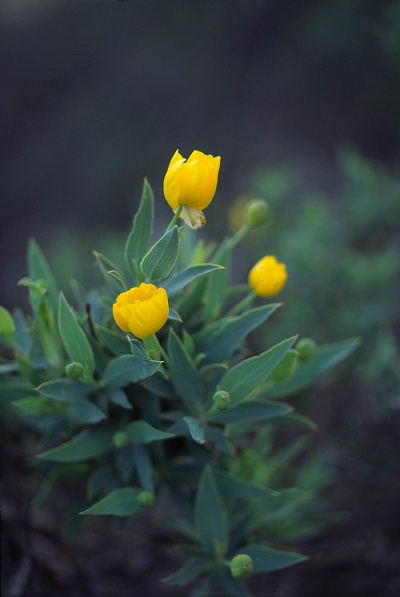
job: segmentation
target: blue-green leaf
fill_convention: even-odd
[[[96,333],[99,339],[103,342],[117,355],[125,354],[129,352],[129,342],[126,335],[108,329],[101,326],[96,325],[95,328]]]
[[[91,459],[106,453],[111,447],[113,432],[109,427],[96,427],[79,433],[72,439],[57,447],[51,449],[37,456],[38,458],[43,459],[61,462],[76,462]]]
[[[23,355],[27,356],[29,354],[32,347],[33,341],[32,337],[29,332],[28,324],[21,310],[18,308],[13,311],[13,316],[16,328],[15,334],[17,343],[19,348]]]
[[[99,407],[88,400],[82,399],[72,403],[68,411],[70,416],[77,421],[83,424],[96,424],[105,419],[107,417]]]
[[[15,332],[16,328],[15,324],[11,315],[6,309],[0,306],[0,343],[6,344],[10,346],[14,346],[16,342]]]
[[[227,296],[228,274],[228,269],[230,257],[230,250],[229,239],[225,239],[221,244],[213,259],[225,269],[221,271],[214,272],[207,277],[207,286],[204,297],[206,305],[204,312],[207,321],[210,321],[218,317],[225,302]]]
[[[137,500],[137,495],[141,490],[132,486],[119,489],[115,489],[105,497],[79,514],[102,515],[129,516],[133,514],[141,508]]]
[[[194,280],[210,272],[223,269],[222,265],[212,264],[198,264],[186,267],[178,272],[173,274],[166,280],[159,284],[166,289],[168,295],[171,296],[178,292],[188,284]]]
[[[113,403],[123,408],[125,408],[131,410],[132,406],[123,390],[117,388],[115,389],[110,389],[108,393],[109,400]]]
[[[30,278],[34,281],[45,280],[47,284],[48,291],[47,296],[55,314],[57,312],[58,300],[58,289],[56,281],[48,263],[41,249],[35,240],[36,239],[30,239],[28,246],[28,270]]]
[[[88,340],[84,332],[79,324],[76,316],[64,297],[63,293],[60,293],[59,306],[59,327],[61,336],[66,350],[71,360],[81,363],[92,375],[95,369],[95,363],[92,349]]]
[[[236,554],[242,553],[250,556],[253,561],[253,572],[267,572],[288,567],[301,562],[308,558],[304,556],[293,552],[277,550],[272,548],[260,545],[247,545],[236,550]]]
[[[177,571],[168,577],[164,578],[163,581],[169,584],[179,586],[183,586],[189,583],[195,579],[208,569],[212,563],[207,559],[194,556],[188,558],[182,567]]]
[[[200,538],[209,551],[213,552],[217,542],[223,546],[228,534],[228,528],[227,517],[220,494],[217,489],[212,470],[210,465],[206,465],[200,479],[195,503],[194,520],[196,529]]]
[[[175,226],[163,235],[144,257],[140,265],[143,272],[149,281],[156,280],[167,277],[171,271],[177,259],[179,248],[179,241],[178,228]]]
[[[194,365],[186,351],[182,343],[171,328],[168,340],[168,352],[170,359],[170,363],[171,381],[177,393],[190,410],[196,414],[198,407],[202,400],[202,385],[197,371]]]
[[[320,347],[314,355],[307,361],[299,361],[297,366],[290,378],[277,384],[266,393],[270,398],[279,398],[288,396],[297,392],[306,387],[327,370],[333,367],[352,353],[360,345],[360,340],[356,338],[352,338],[346,340],[337,342]]]
[[[235,405],[224,411],[218,411],[208,416],[213,422],[224,423],[244,423],[257,422],[269,419],[278,415],[284,414],[292,411],[292,407],[283,403],[277,403],[258,400],[246,400]]]
[[[115,358],[108,362],[101,381],[106,385],[115,388],[122,388],[130,383],[134,383],[149,377],[155,373],[159,367],[161,363],[156,361],[147,360],[137,356],[125,354]]]
[[[249,333],[265,322],[268,317],[281,305],[279,304],[272,304],[254,308],[239,316],[235,317],[227,317],[217,322],[206,327],[194,336],[197,352],[204,352],[206,356],[203,362],[205,364],[222,361],[231,355]]]
[[[126,264],[130,272],[136,277],[137,271],[134,264],[139,264],[148,250],[153,227],[154,211],[154,198],[152,190],[147,180],[145,178],[141,201],[137,214],[134,216],[132,228],[126,242],[124,254]]]
[[[221,380],[219,385],[221,390],[227,391],[230,395],[232,404],[238,403],[251,393],[273,370],[293,344],[296,336],[283,341],[266,351],[257,356],[245,360],[236,365],[225,374]]]
[[[174,437],[172,434],[164,432],[153,427],[145,421],[135,421],[128,424],[125,428],[125,430],[128,434],[132,443],[148,443],[161,440],[168,439]]]
[[[213,469],[214,477],[219,492],[221,496],[241,498],[245,499],[254,498],[263,498],[272,494],[276,494],[277,492],[271,489],[254,485],[235,476],[229,473]]]
[[[182,418],[186,423],[188,427],[191,436],[196,442],[200,444],[204,444],[206,440],[205,435],[205,431],[204,427],[199,420],[194,417],[190,416],[186,416]]]
[[[50,397],[63,402],[70,402],[84,398],[90,394],[90,392],[94,390],[96,386],[92,384],[76,381],[66,378],[62,378],[45,382],[38,387],[37,389],[42,395]]]

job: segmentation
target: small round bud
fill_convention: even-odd
[[[248,203],[244,211],[244,219],[247,225],[251,227],[255,227],[261,224],[266,220],[269,210],[268,204],[265,200],[259,199],[255,199]]]
[[[130,444],[130,438],[127,432],[123,431],[119,431],[114,434],[113,438],[113,442],[116,448],[120,449],[125,448]]]
[[[84,368],[82,364],[78,362],[72,362],[65,366],[65,372],[68,378],[73,379],[77,379],[83,374]]]
[[[247,578],[252,574],[253,568],[253,562],[251,557],[246,554],[238,554],[231,560],[230,565],[230,569],[231,573],[234,578],[239,580],[243,580]]]
[[[154,494],[152,492],[148,491],[141,491],[137,496],[137,502],[138,502],[140,506],[149,508],[150,507],[154,504],[155,498]]]
[[[226,410],[230,405],[231,400],[230,397],[229,393],[225,391],[217,391],[213,396],[213,400],[217,409],[220,410]]]
[[[299,340],[296,345],[296,349],[298,353],[300,360],[307,360],[312,357],[315,353],[317,349],[317,345],[315,341],[311,338],[306,337]]]
[[[285,355],[278,365],[274,368],[272,375],[273,380],[278,382],[287,379],[293,372],[296,366],[297,362],[298,354],[296,350],[290,349]]]

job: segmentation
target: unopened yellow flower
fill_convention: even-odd
[[[279,293],[285,284],[287,277],[286,266],[282,263],[278,263],[275,257],[269,255],[264,257],[254,265],[249,274],[249,284],[256,294],[262,297],[271,297]]]
[[[172,209],[176,211],[179,205],[183,205],[181,217],[190,228],[195,229],[204,225],[205,219],[202,210],[208,206],[215,195],[221,158],[207,155],[195,149],[186,161],[177,150],[173,156],[164,179],[164,193],[166,200]]]
[[[152,284],[141,283],[139,287],[134,287],[129,290],[118,295],[116,301],[113,305],[113,315],[117,324],[123,331],[132,333],[140,339],[144,339],[156,332],[166,323],[169,312],[169,307],[167,294],[164,288],[158,288]]]

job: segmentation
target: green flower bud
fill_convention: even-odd
[[[84,368],[82,364],[78,362],[72,362],[67,365],[66,364],[65,371],[66,375],[71,379],[77,379],[83,374]]]
[[[255,227],[261,224],[266,220],[269,210],[268,204],[265,200],[259,199],[255,199],[248,203],[244,211],[244,219],[247,225],[251,227]]]
[[[226,410],[230,405],[231,400],[230,397],[229,393],[225,391],[217,391],[213,396],[213,400],[218,410]]]
[[[299,355],[299,360],[307,360],[312,357],[315,353],[317,349],[317,345],[315,341],[311,338],[306,337],[299,340],[296,345],[296,349]]]
[[[297,364],[298,354],[296,350],[290,349],[285,355],[278,365],[274,368],[272,375],[273,380],[278,382],[287,379],[293,372]]]
[[[113,439],[114,446],[120,449],[127,447],[130,443],[130,438],[127,432],[123,431],[119,431],[114,434]]]
[[[137,496],[137,502],[138,502],[140,506],[149,508],[150,507],[154,504],[155,498],[154,494],[152,492],[148,491],[141,491]]]
[[[234,578],[239,580],[243,580],[247,578],[252,574],[253,568],[253,562],[251,557],[246,554],[237,554],[231,561],[230,565],[230,569],[231,573]]]

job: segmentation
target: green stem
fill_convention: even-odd
[[[166,230],[166,232],[167,232],[172,229],[173,226],[175,225],[179,218],[182,210],[183,205],[179,205],[169,225]]]
[[[244,223],[234,235],[230,238],[228,242],[230,250],[231,249],[233,249],[246,235],[250,229],[251,228],[247,225],[249,224]]]
[[[226,316],[230,316],[235,315],[249,306],[254,299],[256,295],[255,291],[250,291],[249,294],[240,301],[229,310],[226,314]]]

